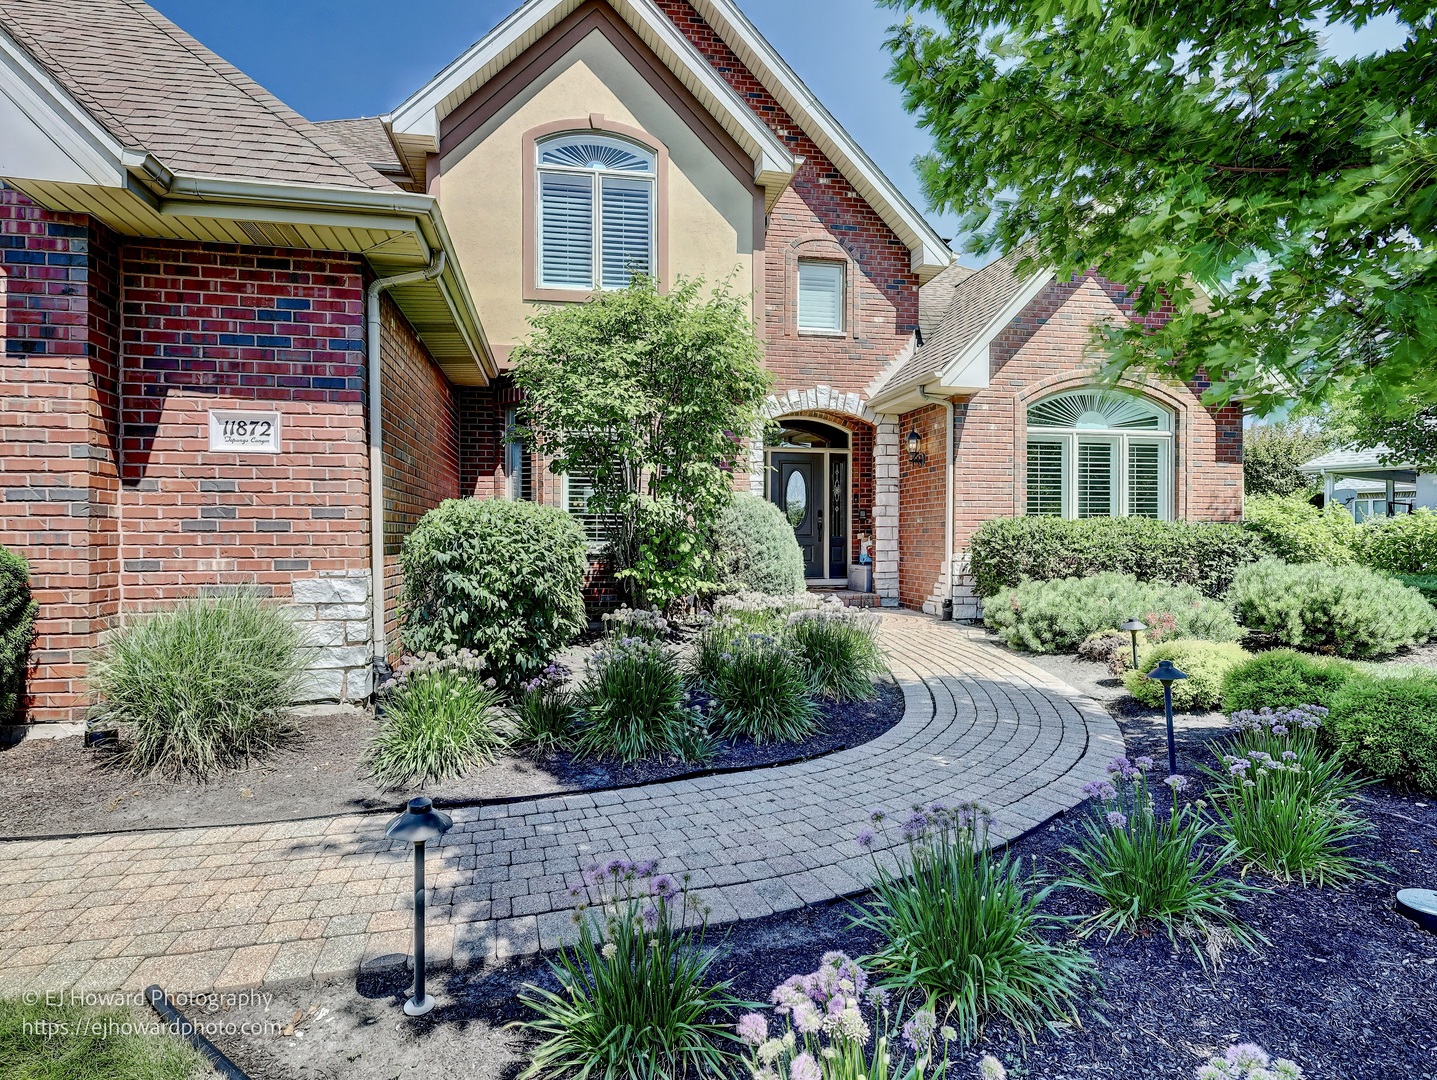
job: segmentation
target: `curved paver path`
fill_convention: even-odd
[[[911,614],[885,612],[881,634],[907,705],[903,721],[874,742],[808,762],[614,791],[556,796],[456,811],[455,827],[431,853],[430,956],[460,964],[552,947],[572,928],[570,891],[582,863],[618,854],[660,859],[666,871],[689,871],[718,922],[762,916],[861,890],[870,866],[851,841],[870,806],[900,809],[919,801],[978,799],[994,810],[999,838],[1010,839],[1081,801],[1081,789],[1123,745],[1116,724],[1097,703],[983,640],[979,632]],[[346,816],[320,820],[4,843],[0,848],[0,992],[133,989],[155,982],[177,990],[231,989],[346,972],[408,952],[410,853],[382,839],[385,816]]]

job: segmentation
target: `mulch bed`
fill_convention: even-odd
[[[121,765],[112,750],[84,748],[81,738],[28,741],[0,751],[0,837],[44,836],[184,826],[244,824],[358,812],[390,812],[415,792],[377,789],[364,773],[361,759],[377,724],[366,712],[351,710],[300,719],[301,734],[265,759],[206,783],[137,776]],[[510,755],[459,779],[422,790],[442,806],[643,784],[711,771],[764,767],[816,757],[873,740],[900,721],[904,707],[902,691],[886,678],[872,702],[822,703],[822,730],[803,742],[757,746],[745,741],[721,743],[716,758],[703,766],[672,760],[654,760],[627,766],[611,762],[578,761],[566,753],[539,760]]]

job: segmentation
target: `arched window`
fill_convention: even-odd
[[[622,138],[594,131],[556,136],[537,144],[538,222],[538,285],[563,290],[616,289],[627,287],[634,274],[653,275],[655,262],[656,153],[651,149]]]
[[[1171,413],[1148,399],[1131,393],[1101,389],[1084,389],[1058,394],[1028,408],[1027,479],[1027,514],[1073,518],[1133,516],[1167,519],[1172,516],[1173,424]]]

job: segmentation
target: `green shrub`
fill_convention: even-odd
[[[1080,643],[1077,651],[1079,658],[1092,662],[1104,664],[1113,675],[1120,676],[1130,668],[1133,660],[1132,639],[1129,633],[1114,629],[1092,633]]]
[[[1437,604],[1437,573],[1429,574],[1395,574],[1395,578],[1408,587],[1417,589],[1430,603]]]
[[[725,1014],[741,1005],[727,981],[716,981],[710,971],[721,954],[705,943],[706,928],[701,914],[691,925],[688,913],[702,910],[685,888],[668,875],[655,873],[655,864],[618,859],[586,869],[584,878],[588,902],[579,912],[579,943],[563,948],[549,966],[560,992],[526,984],[518,998],[537,1018],[515,1025],[541,1038],[520,1078],[591,1077],[595,1080],[669,1080],[727,1076],[738,1040],[724,1020]]]
[[[1437,513],[1422,507],[1411,513],[1371,520],[1362,524],[1356,532],[1356,549],[1362,562],[1374,569],[1401,575],[1437,575]]]
[[[24,559],[4,547],[0,547],[0,725],[15,717],[23,690],[30,650],[35,638],[34,622],[39,606],[32,598],[29,587],[29,568]]]
[[[1229,670],[1223,681],[1222,706],[1226,712],[1291,709],[1303,705],[1330,706],[1337,693],[1360,672],[1354,665],[1336,658],[1315,656],[1288,649],[1274,649],[1259,654]]]
[[[1269,554],[1293,563],[1322,562],[1339,565],[1357,562],[1356,547],[1359,529],[1347,509],[1335,503],[1322,510],[1300,497],[1259,497],[1245,499],[1244,512],[1244,529],[1261,538]]]
[[[298,632],[288,616],[249,590],[237,590],[220,595],[187,600],[169,610],[136,617],[115,633],[90,671],[90,685],[98,699],[93,713],[100,724],[116,724],[123,732],[126,758],[133,768],[176,776],[186,774],[204,777],[224,768],[235,767],[273,747],[292,731],[285,716],[299,684],[301,665]]]
[[[1387,576],[1362,567],[1315,564],[1292,565],[1272,558],[1239,570],[1230,595],[1238,620],[1251,630],[1267,634],[1282,644],[1313,650],[1329,650],[1343,657],[1366,659],[1389,655],[1403,646],[1426,640],[1437,627],[1437,611],[1418,592]]]
[[[768,742],[799,742],[818,729],[819,711],[809,696],[811,687],[797,656],[777,639],[760,633],[733,635],[704,685],[712,698],[710,722],[719,735],[731,738],[746,738],[759,745]]]
[[[1012,853],[995,854],[989,847],[990,815],[973,804],[949,808],[937,803],[912,811],[900,825],[908,852],[898,857],[896,871],[874,858],[873,898],[854,920],[856,924],[881,936],[878,950],[864,961],[883,974],[886,987],[943,999],[946,1019],[965,1043],[974,1039],[986,1018],[998,1016],[1029,1037],[1051,1022],[1076,1022],[1076,998],[1094,968],[1084,952],[1052,939],[1067,930],[1068,920],[1038,911],[1053,886],[1033,891]],[[871,850],[876,836],[867,829],[858,836],[859,846]],[[881,825],[884,812],[875,810],[872,820]]]
[[[1232,642],[1242,635],[1226,606],[1204,597],[1196,588],[1139,581],[1127,574],[1101,573],[1087,577],[1025,582],[1001,591],[984,604],[985,625],[999,633],[1010,646],[1037,652],[1072,652],[1091,634],[1114,628],[1133,616],[1149,624],[1149,641],[1155,637],[1179,637]]]
[[[565,684],[566,671],[551,663],[543,672],[521,685],[513,708],[512,737],[514,744],[541,754],[547,754],[568,747],[572,739],[577,715],[577,711]]]
[[[781,510],[770,501],[739,491],[717,521],[714,540],[717,557],[719,590],[723,592],[749,591],[778,596],[800,593],[805,589],[803,557],[792,528]]]
[[[404,580],[399,604],[404,645],[412,653],[432,652],[448,645],[471,650],[485,657],[497,679],[510,686],[535,674],[586,625],[581,586],[587,568],[585,535],[573,518],[561,510],[524,501],[454,499],[428,512],[404,541],[400,558]]]
[[[712,746],[697,711],[684,704],[683,679],[672,655],[660,645],[637,638],[611,638],[588,657],[588,670],[576,699],[583,712],[574,747],[580,757],[616,758],[626,763],[666,754],[690,761],[701,761],[712,755]]]
[[[379,690],[381,723],[366,752],[366,765],[375,782],[386,788],[445,781],[491,761],[506,743],[500,730],[500,697],[491,679],[483,679],[484,661],[471,652],[447,646],[443,654],[409,658]]]
[[[0,1000],[0,1077],[17,1080],[193,1080],[216,1075],[208,1061],[170,1029],[161,1029],[154,1014],[143,1015],[129,1008],[91,1008],[71,1003],[68,993],[62,1002],[29,993],[38,1000]]]
[[[1147,676],[1162,660],[1169,660],[1189,677],[1171,683],[1174,709],[1193,712],[1214,709],[1221,704],[1224,677],[1234,668],[1250,659],[1250,654],[1234,643],[1179,639],[1140,650],[1138,669],[1123,675],[1124,685],[1138,702],[1148,707],[1159,707],[1165,703],[1162,683]]]
[[[1332,448],[1332,438],[1309,420],[1253,423],[1244,430],[1243,448],[1244,491],[1247,495],[1288,496],[1311,494],[1314,488],[1314,478],[1299,471],[1301,466]]]
[[[1429,795],[1437,795],[1437,675],[1421,672],[1405,676],[1349,682],[1332,703],[1331,721],[1338,746],[1348,760],[1371,775],[1398,782]]]
[[[837,701],[871,700],[876,694],[874,680],[887,670],[877,638],[879,622],[872,612],[848,607],[834,598],[815,609],[798,611],[790,615],[783,632],[783,640],[792,649],[815,692]]]
[[[1220,597],[1228,588],[1236,569],[1265,555],[1262,541],[1236,524],[1157,520],[1133,517],[1073,520],[1033,516],[987,520],[974,535],[970,544],[971,566],[979,595],[989,597],[1026,579],[1049,580],[1086,576],[1112,571],[1133,575],[1141,580],[1191,585],[1209,597]]]

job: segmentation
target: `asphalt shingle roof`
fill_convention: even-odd
[[[286,182],[351,188],[386,189],[394,186],[354,153],[140,0],[0,0],[0,25],[125,147],[150,153],[173,172],[220,178]]]
[[[919,323],[921,332],[925,340],[933,333],[952,304],[956,285],[974,273],[973,269],[954,262],[920,288],[919,305]]]
[[[404,166],[379,116],[325,121],[316,121],[316,127],[358,155],[367,163],[377,168],[384,169],[403,170]]]

